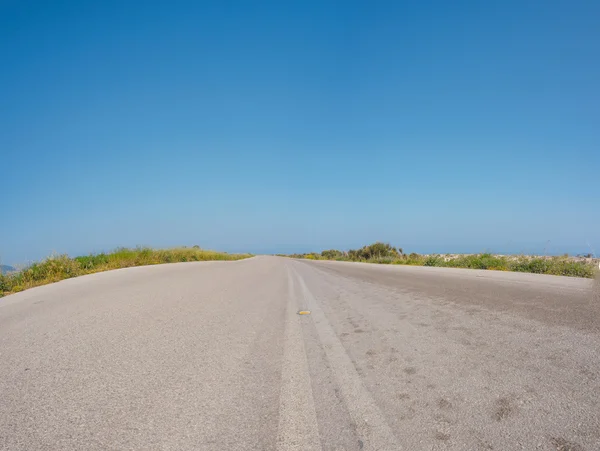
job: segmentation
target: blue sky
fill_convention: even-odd
[[[306,1],[288,2],[72,1],[40,2],[11,0],[0,2],[0,258],[3,263],[21,263],[56,252],[78,254],[134,245],[196,245],[230,251],[281,252],[353,247],[377,240],[389,241],[410,251],[468,252],[485,250],[519,252],[600,252],[600,132],[600,3],[593,1],[476,1],[352,2]]]

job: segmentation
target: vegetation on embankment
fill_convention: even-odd
[[[152,265],[166,263],[223,260],[238,260],[251,256],[247,254],[231,254],[201,249],[196,246],[192,248],[180,248],[159,250],[139,247],[135,249],[121,248],[109,253],[94,254],[72,258],[66,255],[52,256],[41,262],[34,263],[20,271],[0,275],[0,297],[29,288],[87,274],[116,269],[138,266]]]
[[[329,260],[406,265],[446,267],[495,270],[521,272],[567,276],[593,278],[598,264],[598,260],[589,258],[575,258],[567,256],[555,257],[547,257],[518,255],[495,255],[488,253],[477,254],[429,255],[423,255],[414,253],[406,254],[402,248],[396,248],[386,243],[378,242],[355,250],[343,251],[333,249],[324,251],[320,253],[294,254],[289,257],[317,260]]]

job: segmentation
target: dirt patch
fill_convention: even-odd
[[[512,415],[514,411],[514,409],[511,404],[510,400],[507,398],[500,398],[496,401],[496,405],[494,410],[493,417],[496,421],[500,421],[505,419]]]
[[[444,398],[440,398],[437,402],[438,407],[442,409],[448,409],[452,408],[452,403],[446,399]]]
[[[571,442],[561,437],[555,437],[550,440],[555,447],[557,451],[585,451],[578,443]]]
[[[438,431],[437,433],[436,431],[435,438],[438,440],[446,442],[450,440],[450,436],[449,434]]]

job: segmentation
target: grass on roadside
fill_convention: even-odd
[[[482,254],[465,255],[447,260],[440,256],[428,256],[423,263],[424,266],[432,266],[462,268],[494,270],[522,272],[566,276],[593,278],[595,266],[589,262],[571,260],[567,257],[543,257],[521,256],[497,256],[487,253]]]
[[[134,249],[126,248],[121,248],[109,253],[94,254],[72,258],[66,255],[52,256],[41,262],[34,263],[21,271],[5,274],[0,274],[0,297],[34,287],[82,275],[115,269],[166,263],[221,260],[238,260],[251,256],[246,254],[231,254],[193,248],[179,248],[159,250],[148,248],[139,247]]]
[[[449,256],[445,255],[422,255],[414,253],[405,254],[401,248],[395,248],[389,244],[375,243],[359,249],[345,252],[334,250],[326,250],[321,253],[295,254],[289,257],[316,260],[330,260],[388,264],[464,268],[509,271],[578,277],[593,278],[596,272],[597,264],[592,259],[586,260],[573,259],[567,256],[558,257],[539,257],[522,255],[518,256],[509,256],[495,255],[488,253]]]

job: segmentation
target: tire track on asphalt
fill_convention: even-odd
[[[318,335],[334,373],[341,393],[351,417],[356,426],[358,434],[361,438],[360,449],[364,451],[397,451],[403,448],[398,441],[371,395],[364,385],[352,362],[321,308],[299,273],[294,269],[303,294],[305,305],[310,310]]]
[[[278,451],[322,451],[307,359],[299,316],[296,314],[297,306],[292,273],[288,265],[287,271],[288,277],[288,292],[285,335],[281,385],[277,447]]]

